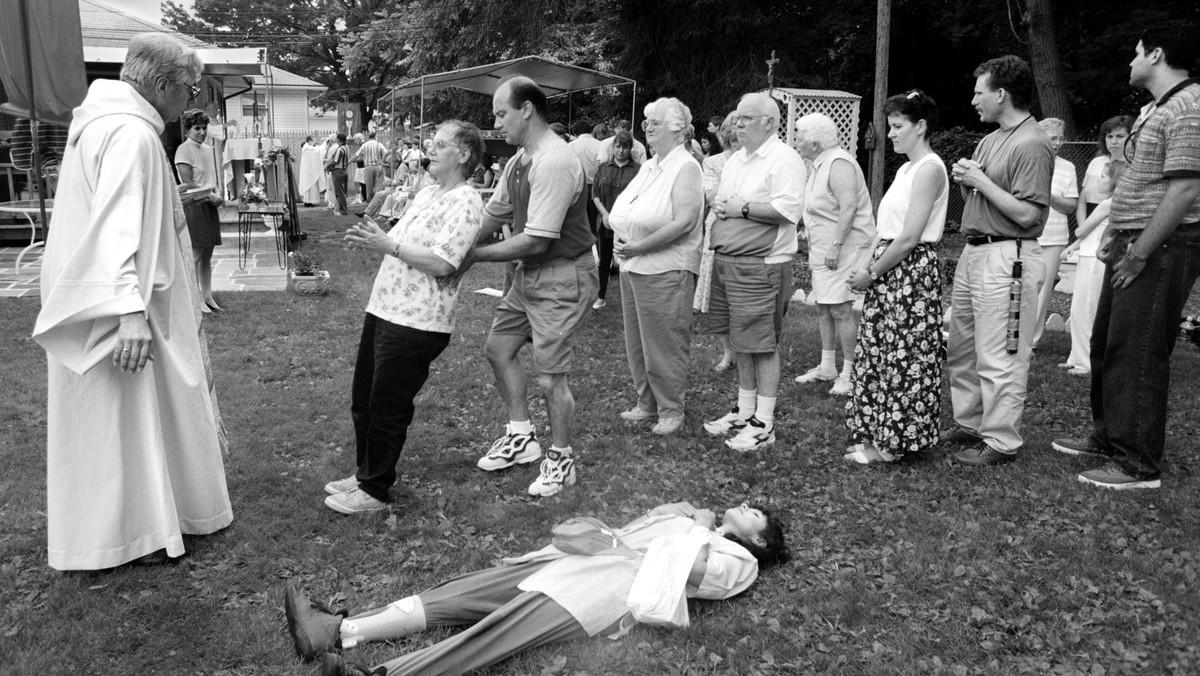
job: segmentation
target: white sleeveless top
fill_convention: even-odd
[[[843,252],[850,252],[867,245],[876,233],[871,201],[862,170],[855,158],[842,148],[834,147],[822,151],[813,161],[813,167],[807,178],[805,191],[803,220],[809,241],[809,261],[819,261],[824,259],[836,236],[840,207],[829,187],[830,169],[835,161],[841,159],[850,163],[856,173],[855,214],[851,227],[841,247]]]
[[[907,162],[899,169],[893,182],[880,202],[878,213],[877,228],[879,238],[889,240],[897,238],[902,232],[910,205],[914,180],[921,166],[928,163],[935,163],[940,171],[942,185],[940,194],[936,197],[931,211],[920,238],[920,242],[937,243],[943,234],[947,211],[949,187],[944,163],[936,153],[930,152],[915,163]]]
[[[689,164],[699,166],[684,145],[679,145],[664,157],[655,156],[642,165],[638,173],[617,198],[610,212],[610,221],[615,237],[633,243],[644,238],[673,219],[672,191],[681,170]],[[622,270],[639,274],[657,274],[674,270],[685,270],[698,273],[703,233],[700,220],[703,215],[703,189],[697,191],[697,219],[691,231],[667,247],[651,253],[626,259],[618,259]]]

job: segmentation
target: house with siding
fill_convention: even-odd
[[[253,88],[228,101],[226,108],[228,122],[237,122],[241,135],[254,135],[254,128],[265,134],[268,124],[277,134],[308,133],[329,133],[337,130],[337,110],[323,113],[311,106],[311,100],[326,91],[327,87],[309,79],[274,66],[269,66],[269,75],[258,75],[250,76]]]

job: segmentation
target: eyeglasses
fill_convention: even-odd
[[[651,128],[657,128],[662,127],[666,124],[665,121],[661,120],[646,119],[641,122],[641,127],[643,131],[649,130]]]
[[[194,101],[198,98],[202,91],[202,89],[196,86],[192,85],[185,84],[189,91],[189,97],[188,101],[190,102]]]
[[[756,120],[759,118],[769,118],[770,115],[758,115],[733,115],[733,124],[740,125],[749,125],[752,120]]]
[[[432,145],[432,150],[436,153],[440,152],[447,148],[454,148],[461,151],[460,147],[451,143],[447,143],[440,141],[435,141]]]

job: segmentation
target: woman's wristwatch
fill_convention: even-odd
[[[745,201],[741,209],[741,214],[742,218],[746,219],[750,219],[749,213],[750,215],[750,201]]]

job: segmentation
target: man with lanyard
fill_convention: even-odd
[[[347,171],[349,155],[345,145],[347,140],[346,133],[338,132],[336,136],[336,147],[325,167],[330,173],[335,195],[335,212],[339,215],[349,215],[347,201],[348,179]]]
[[[1051,446],[1065,454],[1091,456],[1105,461],[1101,467],[1078,474],[1079,481],[1110,489],[1159,488],[1164,449],[1170,358],[1179,330],[1179,318],[1200,269],[1200,150],[1200,85],[1188,75],[1198,56],[1195,27],[1175,23],[1146,30],[1138,44],[1130,68],[1130,85],[1147,90],[1156,100],[1144,107],[1124,150],[1128,165],[1113,194],[1106,239],[1097,255],[1107,265],[1092,335],[1092,373],[1091,402],[1094,430],[1089,439],[1057,439]]]
[[[729,337],[738,367],[738,403],[726,416],[704,423],[705,431],[714,436],[734,435],[725,442],[733,451],[748,452],[769,446],[776,441],[773,422],[781,371],[778,342],[792,289],[792,261],[798,248],[796,225],[802,215],[806,169],[800,154],[778,138],[780,115],[777,102],[765,93],[750,93],[741,98],[734,118],[742,148],[731,156],[725,164],[713,208],[716,215],[710,239],[714,255],[708,332]]]
[[[990,60],[977,67],[973,103],[983,122],[1001,126],[980,142],[971,160],[959,159],[952,168],[953,179],[961,186],[965,204],[961,230],[967,240],[956,269],[952,292],[947,358],[955,427],[941,434],[945,442],[971,445],[953,456],[957,463],[972,466],[989,466],[1013,461],[1023,442],[1020,432],[1036,318],[1038,295],[1046,274],[1038,240],[1048,215],[1055,154],[1049,140],[1029,111],[1034,85],[1030,66],[1018,57],[1009,55]],[[1019,294],[1019,312],[1012,311],[1010,294]]]
[[[527,489],[533,496],[552,496],[577,479],[571,446],[575,403],[567,378],[573,354],[573,340],[596,297],[598,283],[596,264],[591,252],[595,239],[587,223],[584,169],[575,152],[548,127],[546,95],[533,80],[519,75],[503,82],[492,97],[496,125],[508,143],[521,148],[508,163],[485,210],[479,243],[486,241],[506,223],[511,222],[514,236],[502,242],[485,246],[477,244],[460,266],[459,275],[472,263],[519,261],[511,287],[500,304],[484,349],[510,417],[505,433],[476,464],[487,472],[535,461],[543,456],[529,413],[524,369],[517,355],[523,346],[531,341],[533,364],[546,401],[551,431],[551,446],[540,466],[540,475]]]
[[[365,200],[368,204],[381,186],[384,175],[384,163],[387,150],[385,146],[376,139],[376,132],[372,131],[368,135],[368,139],[356,152],[351,161],[356,162],[360,161],[364,162],[363,173],[363,181],[366,191]]]

